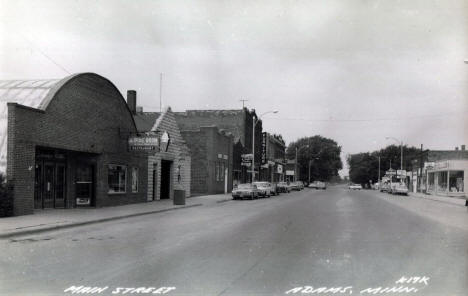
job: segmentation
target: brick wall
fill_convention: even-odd
[[[174,194],[174,190],[185,190],[186,197],[191,196],[191,190],[190,186],[191,178],[191,159],[189,150],[181,134],[174,115],[170,108],[167,109],[157,120],[156,132],[163,134],[165,131],[169,134],[170,140],[170,144],[167,152],[159,152],[149,156],[148,159],[148,169],[147,173],[148,177],[148,188],[147,200],[160,199],[161,177],[161,160],[167,160],[172,162],[171,168],[170,193],[170,197],[172,200]],[[157,184],[156,197],[153,198],[153,181],[152,175],[153,167],[156,167],[157,175]],[[180,172],[180,181],[178,177]],[[180,171],[178,169],[180,165]]]
[[[141,202],[146,200],[146,173],[147,157],[146,153],[127,152],[127,139],[130,133],[136,132],[133,119],[121,94],[110,81],[96,74],[87,73],[73,76],[63,80],[64,84],[53,94],[53,98],[44,112],[15,104],[8,104],[8,126],[7,181],[13,189],[14,215],[32,214],[34,205],[35,153],[36,147],[48,147],[77,152],[89,153],[89,160],[95,163],[96,184],[95,189],[96,207]],[[107,177],[109,164],[120,164],[127,165],[127,193],[110,195],[108,191]],[[69,159],[67,170],[68,181],[67,186],[68,206],[73,205],[74,189],[72,160]],[[139,180],[140,184],[138,193],[131,193],[130,166],[139,167]]]

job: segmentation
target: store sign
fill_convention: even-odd
[[[437,169],[438,169],[448,168],[448,161],[442,161],[444,162],[439,162],[435,163],[435,164],[434,168]]]
[[[251,162],[241,162],[241,164],[242,166],[251,167]]]
[[[294,176],[295,174],[294,170],[286,170],[286,175],[289,176]]]
[[[242,161],[245,161],[250,160],[250,162],[253,158],[253,154],[243,154],[241,155]]]
[[[264,164],[267,162],[267,148],[266,150],[267,144],[267,134],[268,133],[264,132],[262,134],[261,152],[261,163]]]
[[[424,165],[424,169],[433,169],[435,165],[435,163],[433,162],[425,162]]]
[[[397,175],[400,176],[406,176],[407,174],[406,170],[397,170]]]
[[[155,135],[136,135],[134,136],[130,136],[128,140],[128,146],[130,151],[143,150],[159,150],[159,138]]]
[[[394,170],[388,170],[387,172],[386,170],[386,175],[396,175],[397,172]]]
[[[283,166],[280,164],[278,164],[277,169],[277,173],[282,174],[283,172]]]

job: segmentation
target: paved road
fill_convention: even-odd
[[[8,240],[0,241],[0,295],[73,295],[62,291],[72,286],[108,287],[101,295],[111,295],[119,287],[155,287],[151,292],[160,287],[177,287],[165,295],[286,295],[307,295],[298,291],[324,295],[372,295],[361,291],[367,288],[402,286],[417,289],[409,293],[387,293],[393,295],[405,294],[422,295],[465,295],[468,287],[468,233],[458,228],[453,228],[415,214],[376,196],[381,193],[373,191],[350,191],[335,186],[324,191],[307,190],[254,201],[230,201],[213,205],[133,218]],[[414,276],[424,277],[414,284],[395,284],[403,276],[408,278]],[[320,287],[343,287],[341,291],[318,293]]]

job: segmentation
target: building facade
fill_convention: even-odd
[[[55,208],[98,207],[142,202],[146,200],[146,152],[129,152],[127,144],[128,136],[137,131],[132,115],[123,97],[114,85],[108,79],[93,73],[81,73],[59,80],[13,81],[0,82],[0,99],[2,106],[0,117],[0,169],[6,176],[8,194],[0,202],[0,216],[32,214],[34,209]]]
[[[175,112],[176,119],[181,130],[196,130],[203,126],[215,126],[232,134],[234,143],[233,154],[233,181],[235,184],[249,182],[252,177],[252,169],[248,162],[242,160],[242,155],[252,154],[252,147],[254,122],[256,122],[255,127],[255,172],[258,180],[258,169],[261,164],[261,150],[262,128],[262,121],[258,117],[254,110],[250,110],[244,108],[239,110],[188,110],[184,112]]]
[[[261,158],[262,162],[261,171],[261,175],[260,179],[264,181],[275,182],[280,182],[285,180],[285,167],[286,163],[285,156],[285,150],[286,148],[285,143],[281,136],[264,132],[262,135],[262,153]]]
[[[443,196],[466,198],[465,189],[467,185],[466,177],[468,166],[468,152],[465,148],[465,145],[462,145],[459,150],[458,146],[455,150],[428,150],[422,151],[418,158],[412,160],[413,168],[409,177],[410,190],[414,192],[420,192]]]
[[[233,150],[233,137],[231,133],[220,130],[213,125],[208,127],[201,127],[197,130],[185,131],[180,131],[189,148],[192,162],[191,171],[191,189],[192,195],[214,194],[231,192],[232,188]]]
[[[159,140],[159,149],[149,152],[146,160],[147,192],[146,200],[151,201],[167,199],[173,199],[176,191],[181,191],[188,198],[191,194],[191,159],[188,147],[183,139],[173,113],[169,106],[163,113],[155,112],[143,112],[143,108],[136,108],[136,91],[129,91],[127,100],[135,121],[139,135],[154,137]]]

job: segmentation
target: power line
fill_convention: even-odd
[[[279,120],[298,121],[321,122],[362,122],[385,121],[393,121],[404,120],[421,119],[437,117],[447,117],[457,115],[462,115],[468,112],[454,112],[452,113],[425,115],[406,117],[383,118],[377,118],[355,119],[337,119],[333,118],[325,119],[316,119],[302,118],[298,118],[276,117],[271,119]]]

